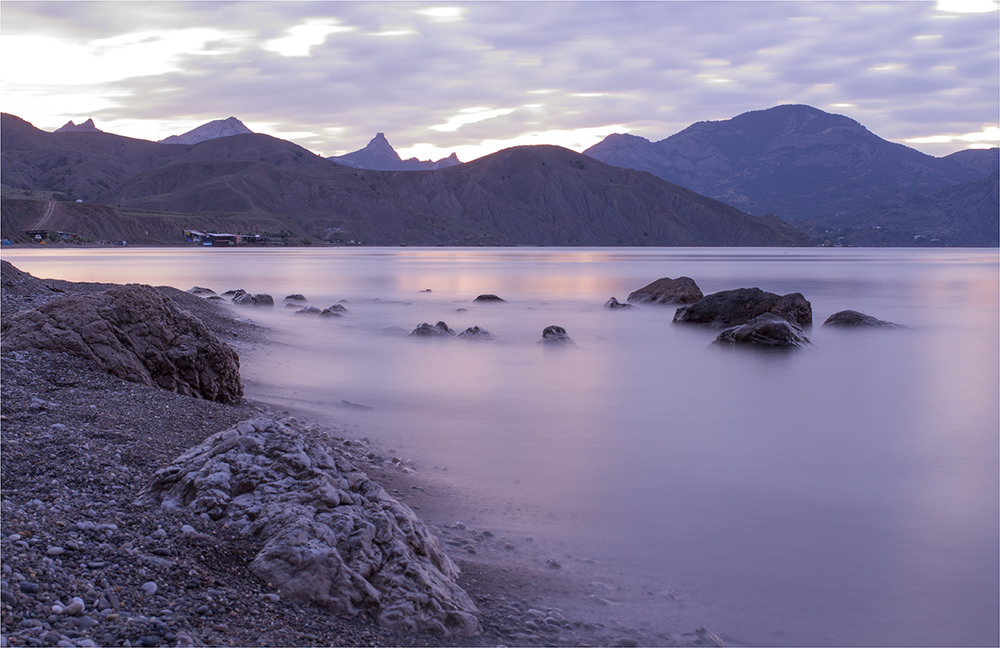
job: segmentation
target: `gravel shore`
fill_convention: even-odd
[[[236,404],[215,403],[119,379],[67,354],[30,349],[0,353],[2,372],[2,454],[2,514],[0,518],[2,646],[122,646],[195,645],[263,646],[470,645],[712,645],[716,638],[707,632],[652,637],[567,617],[562,610],[544,605],[549,597],[577,586],[556,570],[513,568],[503,561],[503,543],[487,532],[457,527],[435,529],[462,572],[459,582],[479,607],[483,634],[469,639],[416,634],[396,635],[363,618],[341,618],[317,606],[290,601],[246,569],[263,544],[259,539],[181,509],[140,506],[134,503],[155,472],[211,435],[248,419],[266,416],[300,429],[324,434],[376,481],[414,508],[448,506],[451,500],[403,464],[376,458],[364,439],[350,439],[342,429],[320,427],[246,399]],[[233,316],[228,307],[172,288],[158,288],[238,350],[266,342],[266,330]],[[108,286],[36,279],[26,275],[3,285],[3,318],[68,293],[95,292]]]

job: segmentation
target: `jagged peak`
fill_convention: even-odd
[[[54,131],[55,133],[64,132],[104,132],[99,129],[95,125],[92,118],[88,118],[87,120],[79,124],[75,124],[73,120],[69,120],[65,125]]]

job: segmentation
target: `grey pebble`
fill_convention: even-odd
[[[148,581],[142,585],[141,588],[144,593],[151,596],[156,593],[158,587],[155,582]]]

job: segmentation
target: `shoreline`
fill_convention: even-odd
[[[364,440],[338,442],[372,479],[424,519],[436,519],[430,527],[462,572],[456,581],[478,605],[483,633],[472,638],[393,633],[360,618],[342,618],[313,605],[290,601],[246,569],[263,542],[184,510],[134,506],[133,502],[157,470],[212,434],[249,418],[265,416],[305,426],[316,425],[246,398],[227,406],[119,379],[67,354],[34,350],[2,351],[3,514],[0,520],[0,546],[3,550],[3,635],[6,645],[33,645],[35,641],[81,645],[245,645],[703,645],[704,635],[644,636],[637,629],[600,624],[570,617],[545,602],[573,593],[580,583],[563,571],[512,565],[506,543],[485,530],[470,529],[458,522],[463,508],[472,505],[428,474],[401,471],[365,458],[370,452]],[[254,345],[268,345],[266,330],[236,316],[229,308],[177,290],[160,288],[246,357]],[[97,292],[111,285],[34,279],[19,286],[4,285],[4,317],[66,294]],[[53,606],[70,606],[77,597],[85,611],[71,617],[53,611]],[[320,425],[330,437],[344,437],[342,428]]]

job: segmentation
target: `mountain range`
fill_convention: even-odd
[[[683,246],[806,245],[806,236],[775,217],[755,217],[645,173],[610,166],[557,146],[515,147],[467,163],[434,170],[406,172],[356,169],[332,162],[292,143],[257,133],[209,139],[192,145],[164,144],[93,132],[46,133],[14,115],[3,114],[0,126],[3,189],[2,228],[6,236],[25,241],[23,230],[44,229],[65,231],[96,239],[123,238],[136,243],[180,243],[184,228],[275,235],[294,241],[361,242],[372,245],[628,245]]]
[[[940,159],[880,138],[847,116],[832,114],[805,105],[786,105],[742,114],[728,120],[700,122],[657,142],[631,135],[615,133],[583,153],[611,165],[645,171],[753,214],[773,214],[805,230],[818,240],[844,236],[856,244],[906,245],[928,241],[951,245],[997,245],[997,211],[997,193],[984,178],[998,173],[1000,158],[997,149],[962,151]],[[946,226],[936,223],[934,215],[940,213],[942,196],[960,197],[971,212],[959,211]],[[992,234],[984,238],[976,235],[985,220]],[[859,230],[871,229],[871,237]]]
[[[283,233],[304,239],[382,244],[513,245],[782,245],[806,243],[805,231],[814,244],[999,246],[1000,242],[998,187],[1000,156],[997,149],[962,151],[939,159],[879,138],[856,121],[807,106],[789,105],[745,113],[729,120],[697,123],[657,143],[631,135],[613,134],[581,155],[556,147],[515,147],[462,165],[454,154],[439,161],[402,160],[381,132],[357,152],[325,159],[289,142],[251,132],[234,116],[155,143],[98,131],[92,120],[47,133],[12,115],[3,115],[2,150],[4,236],[42,219],[67,221],[68,232],[82,211],[105,209],[85,222],[91,234],[117,218],[133,240],[175,241],[179,222],[190,228]]]

